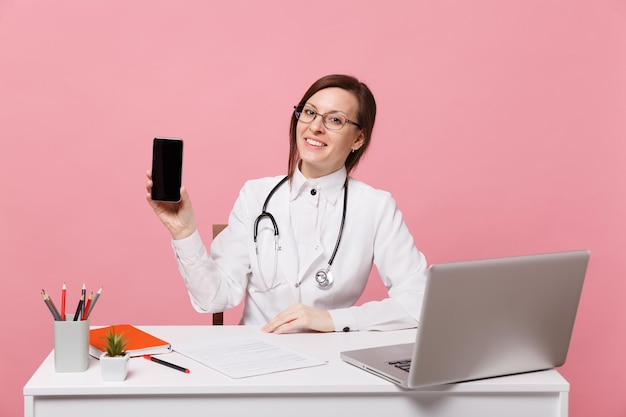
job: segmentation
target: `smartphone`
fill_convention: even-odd
[[[182,178],[183,144],[182,139],[156,137],[153,141],[152,168],[152,180],[153,184],[151,192],[152,199],[156,201],[179,202],[181,198],[180,193]]]

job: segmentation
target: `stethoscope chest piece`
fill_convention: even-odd
[[[316,273],[315,278],[317,283],[319,287],[320,288],[325,290],[330,288],[333,284],[334,280],[333,276],[331,272],[327,270],[320,270]]]

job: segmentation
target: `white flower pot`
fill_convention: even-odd
[[[123,356],[115,357],[109,357],[106,353],[101,356],[100,361],[100,365],[102,377],[104,381],[124,381],[126,378],[128,370],[128,364],[131,356],[127,354]]]

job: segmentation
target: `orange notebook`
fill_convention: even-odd
[[[129,324],[118,324],[120,325],[109,326],[90,330],[90,342],[89,351],[90,355],[100,359],[102,354],[106,352],[105,348],[106,344],[105,338],[110,328],[114,328],[116,334],[122,333],[127,340],[126,351],[132,356],[140,356],[146,354],[152,354],[167,353],[172,351],[171,344],[137,328]]]

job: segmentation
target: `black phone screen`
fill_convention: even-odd
[[[160,138],[156,137],[153,142],[152,171],[152,178],[153,184],[151,194],[153,200],[160,201],[178,202],[181,198],[180,191],[182,176],[183,142],[181,139],[171,138]]]

